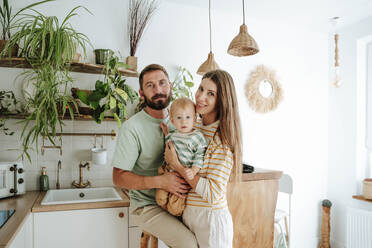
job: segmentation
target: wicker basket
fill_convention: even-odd
[[[363,185],[363,197],[367,199],[372,199],[372,178],[366,178],[365,180],[364,178]]]

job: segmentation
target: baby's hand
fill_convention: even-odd
[[[168,134],[168,126],[164,123],[162,122],[160,125],[160,127],[162,130],[165,136],[169,135]]]
[[[185,171],[185,173],[186,179],[191,180],[193,179],[196,173],[191,169],[190,168],[186,168]]]

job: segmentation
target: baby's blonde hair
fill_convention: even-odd
[[[196,107],[194,103],[190,99],[186,98],[178,98],[180,99],[176,99],[172,104],[170,108],[170,117],[173,117],[175,110],[180,108],[185,109],[189,106],[194,110],[194,113],[196,113]]]

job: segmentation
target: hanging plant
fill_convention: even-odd
[[[17,22],[16,27],[18,30],[10,39],[5,48],[6,50],[10,49],[18,43],[21,47],[21,55],[30,63],[32,70],[25,71],[22,75],[34,85],[35,91],[26,102],[26,110],[32,110],[25,120],[22,121],[24,125],[21,136],[23,139],[23,153],[31,161],[28,150],[36,142],[36,149],[38,152],[38,136],[48,139],[55,146],[56,130],[62,130],[64,124],[61,119],[67,111],[73,120],[73,107],[77,110],[77,105],[73,98],[67,94],[67,86],[73,82],[73,80],[69,73],[69,63],[73,60],[77,47],[81,48],[84,54],[86,53],[86,44],[90,44],[89,39],[83,34],[75,30],[68,21],[77,14],[76,12],[79,8],[83,8],[89,12],[86,8],[79,6],[72,9],[60,23],[56,16],[46,16],[32,8],[33,14],[23,15]],[[4,57],[4,51],[0,55]],[[59,136],[60,141],[63,139]]]

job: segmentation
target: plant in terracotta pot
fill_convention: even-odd
[[[127,67],[127,65],[122,62],[120,62],[118,56],[113,56],[105,63],[105,73],[104,80],[96,80],[95,88],[92,92],[88,92],[85,90],[78,90],[77,93],[78,98],[85,104],[90,106],[93,110],[92,116],[97,123],[101,123],[105,116],[105,112],[112,111],[113,115],[119,126],[121,126],[121,123],[127,119],[127,105],[129,101],[132,103],[138,99],[138,93],[125,83],[126,79],[122,77],[118,69],[122,67]]]
[[[29,158],[28,149],[35,143],[38,148],[38,139],[40,136],[48,140],[55,145],[56,134],[57,130],[62,131],[64,123],[61,119],[68,112],[72,120],[74,116],[73,110],[77,108],[76,102],[71,96],[67,94],[67,86],[73,82],[73,80],[69,73],[69,66],[75,54],[77,45],[81,47],[85,55],[86,44],[90,44],[88,38],[83,34],[75,30],[69,22],[69,19],[77,15],[76,10],[83,7],[79,6],[72,9],[61,23],[56,16],[45,16],[41,13],[34,10],[34,15],[28,14],[18,21],[18,31],[12,36],[7,44],[5,49],[11,48],[16,44],[20,44],[21,48],[21,55],[31,64],[32,70],[25,71],[22,75],[28,80],[33,83],[34,88],[34,92],[27,101],[26,109],[33,109],[23,122],[24,126],[21,136],[23,139],[23,153]]]
[[[0,22],[2,29],[0,44],[0,52],[4,50],[4,46],[5,47],[7,42],[11,37],[11,31],[17,21],[17,18],[22,12],[35,6],[46,2],[55,1],[53,0],[46,0],[34,3],[26,6],[15,13],[12,12],[12,6],[9,5],[9,1],[7,0],[3,0],[1,5],[0,6]],[[12,51],[7,51],[5,52],[5,56],[9,56],[16,57],[18,53],[18,46],[14,45],[11,50]]]
[[[130,0],[129,3],[128,28],[130,47],[130,56],[127,57],[126,62],[129,66],[129,70],[137,71],[137,57],[134,56],[138,47],[139,42],[144,32],[146,26],[153,14],[157,8],[157,4],[156,0],[149,1],[145,0]]]

